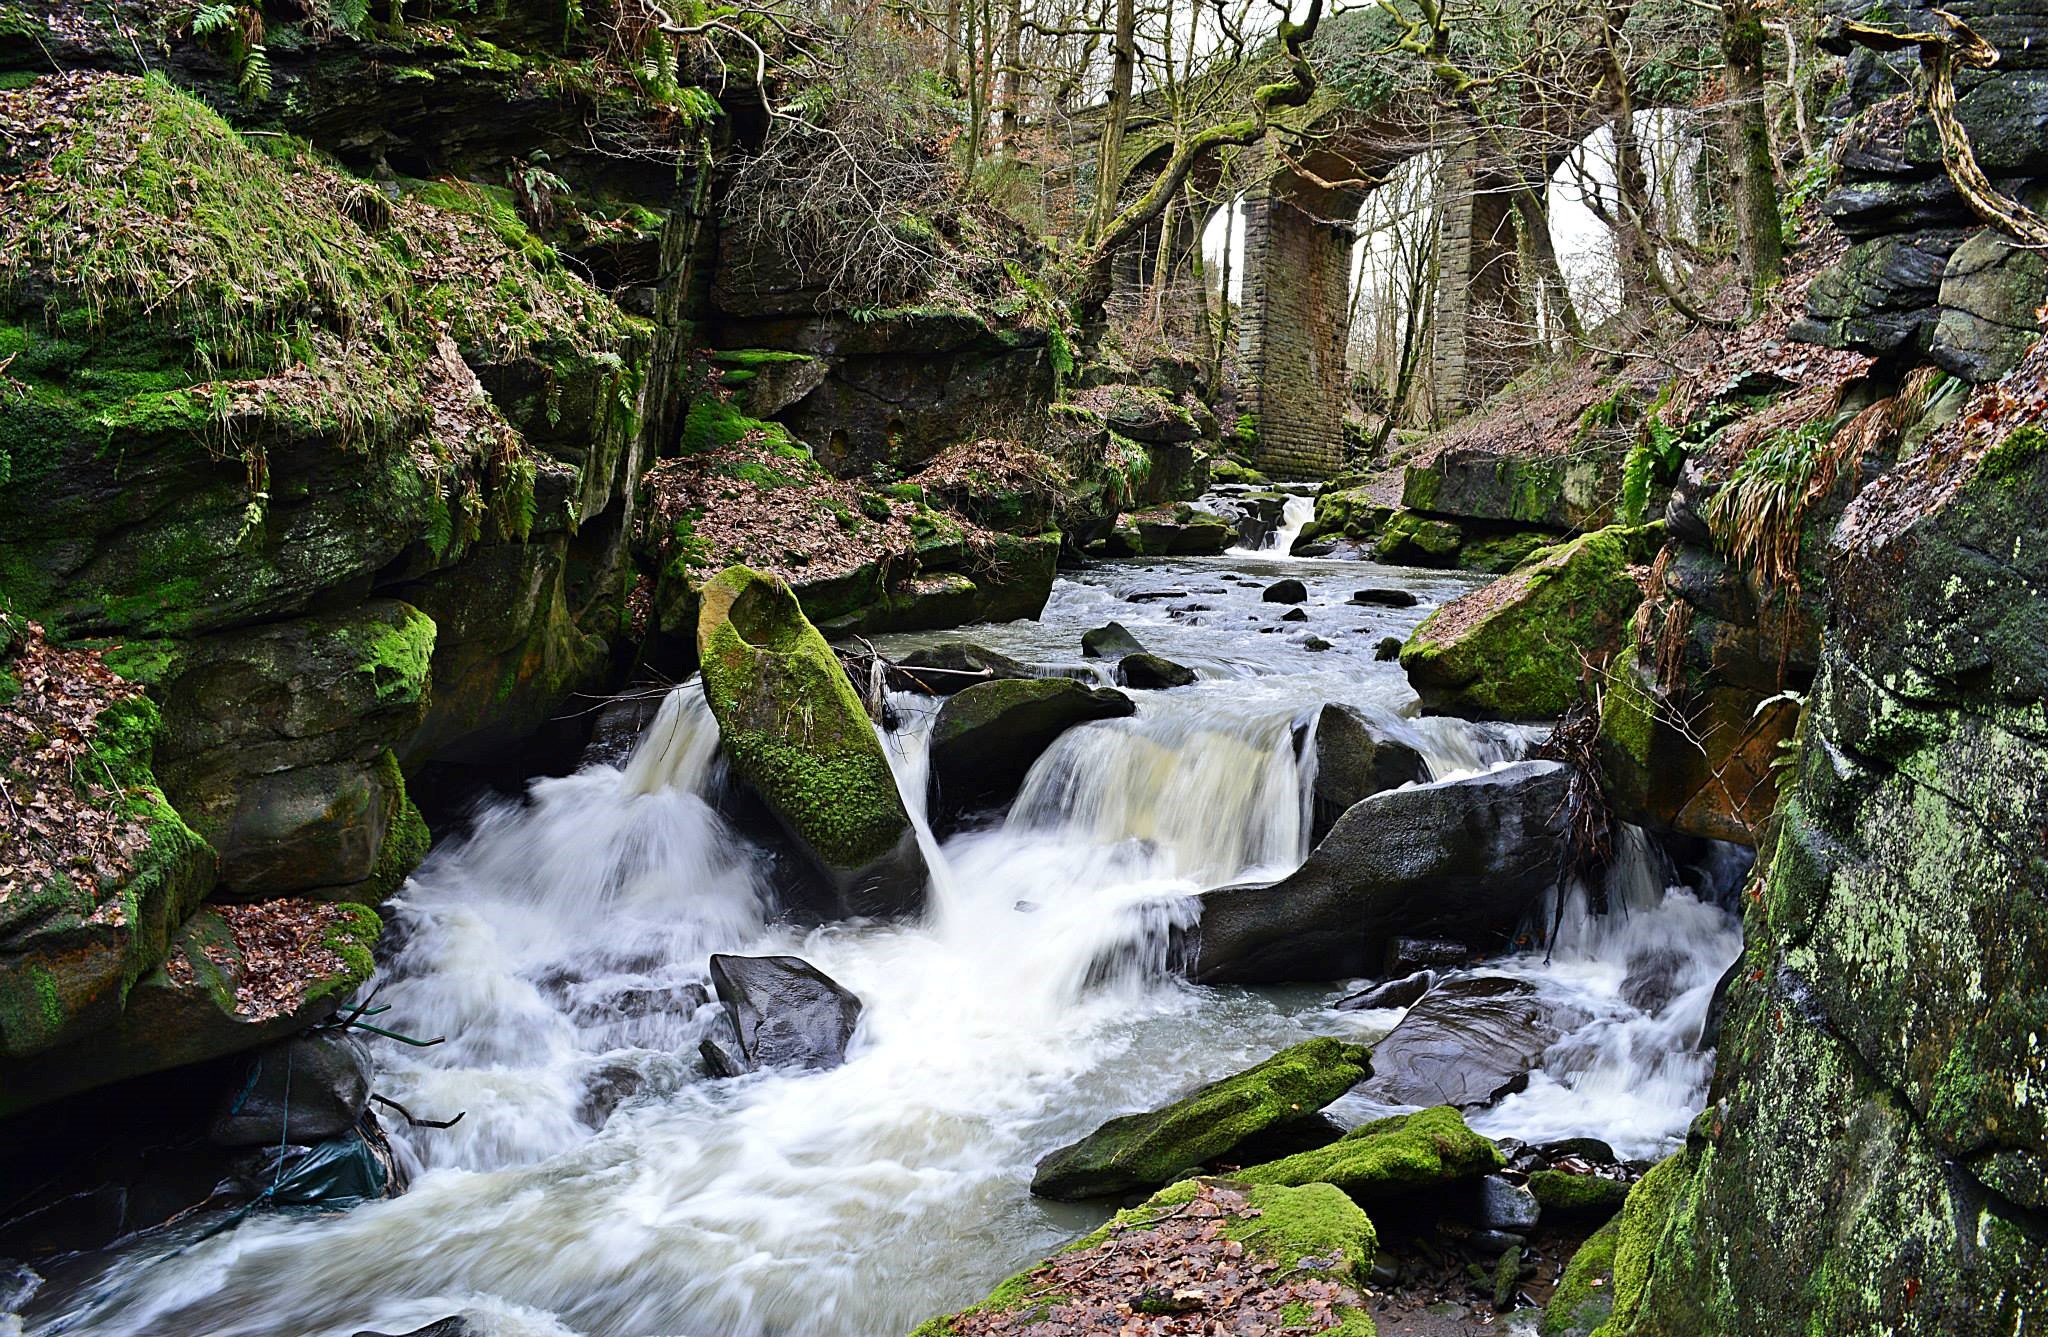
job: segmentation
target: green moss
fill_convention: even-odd
[[[401,611],[396,622],[379,624],[359,648],[363,657],[356,665],[356,670],[372,677],[378,702],[395,704],[423,702],[427,697],[431,678],[432,659],[437,637],[437,627],[432,617],[409,605],[398,605]]]
[[[777,453],[793,451],[809,456],[781,424],[748,417],[729,401],[713,396],[700,396],[688,409],[679,440],[679,449],[684,455],[723,449],[742,443],[759,443]]]
[[[829,645],[806,618],[787,585],[774,575],[735,565],[708,581],[701,592],[699,647],[706,693],[735,768],[828,867],[855,870],[891,853],[909,827],[890,768],[863,707]]]
[[[342,958],[343,968],[339,973],[314,980],[306,992],[304,1003],[311,1003],[326,997],[345,997],[366,980],[375,970],[373,950],[382,930],[382,920],[375,910],[365,905],[344,902],[338,906],[341,916],[322,933],[322,944]]]
[[[1314,1114],[1367,1076],[1365,1049],[1331,1038],[1317,1038],[1284,1051],[1251,1068],[1208,1085],[1162,1109],[1113,1119],[1079,1142],[1051,1153],[1038,1164],[1032,1191],[1065,1199],[1106,1196],[1166,1184],[1181,1173],[1222,1157],[1254,1134]],[[1051,682],[1065,685],[1063,680],[1021,679],[980,685],[953,699],[957,703],[985,695],[1002,699],[989,706],[997,714]]]
[[[1347,1285],[1362,1285],[1377,1251],[1377,1234],[1364,1212],[1342,1193],[1323,1183],[1294,1187],[1242,1184],[1222,1179],[1221,1187],[1245,1192],[1248,1210],[1224,1220],[1222,1236],[1241,1244],[1250,1258],[1273,1267],[1262,1280],[1276,1286],[1298,1279],[1332,1279]],[[1006,1331],[1022,1332],[1068,1297],[1040,1280],[1040,1269],[1031,1269],[1006,1279],[983,1301],[958,1315],[932,1319],[915,1330],[910,1337],[952,1337],[956,1330],[951,1319],[970,1315],[1004,1315]],[[1176,1215],[1201,1190],[1198,1181],[1185,1180],[1165,1188],[1140,1205],[1119,1212],[1112,1220],[1057,1251],[1060,1256],[1107,1246],[1113,1238],[1143,1232]],[[1364,1311],[1338,1306],[1338,1326],[1321,1330],[1324,1337],[1374,1337],[1374,1326]]]
[[[1979,476],[1994,480],[2007,480],[2017,478],[2048,448],[2048,432],[2037,426],[2027,425],[2014,429],[1982,456],[1976,469]]]
[[[1264,474],[1227,456],[1220,456],[1210,460],[1210,478],[1212,483],[1241,483],[1261,486],[1269,481]]]
[[[710,355],[713,362],[724,367],[748,370],[758,370],[764,367],[810,363],[816,360],[814,355],[787,350],[763,348],[716,350]]]
[[[397,795],[396,810],[384,834],[371,875],[360,887],[350,890],[372,903],[381,904],[397,891],[425,858],[431,845],[431,834],[423,817],[410,795],[396,755],[387,748],[378,759],[377,775],[386,792]]]
[[[1381,561],[1436,566],[1448,565],[1454,560],[1464,540],[1463,530],[1451,521],[1425,518],[1410,511],[1394,513],[1380,531],[1374,549],[1375,556]]]
[[[1545,1210],[1563,1215],[1596,1215],[1610,1213],[1619,1208],[1628,1195],[1630,1186],[1626,1182],[1587,1174],[1575,1174],[1548,1168],[1530,1173],[1528,1187]]]
[[[1623,648],[1611,662],[1606,685],[1601,697],[1601,733],[1604,740],[1617,746],[1640,766],[1648,766],[1652,751],[1656,718],[1655,705],[1643,687],[1636,665],[1636,649],[1631,645]]]
[[[1643,593],[1629,570],[1635,541],[1628,531],[1610,527],[1552,549],[1494,583],[1436,611],[1419,626],[1402,649],[1401,662],[1429,709],[1455,709],[1495,718],[1534,719],[1559,716],[1581,695],[1585,657],[1614,653]]]
[[[1457,1110],[1447,1106],[1381,1119],[1359,1126],[1334,1144],[1242,1170],[1236,1177],[1247,1183],[1293,1185],[1322,1182],[1336,1185],[1360,1200],[1375,1201],[1401,1196],[1421,1188],[1474,1177],[1499,1169],[1506,1162],[1492,1141],[1470,1130]]]
[[[1594,1337],[1623,1337],[1638,1330],[1638,1320],[1657,1247],[1670,1221],[1673,1208],[1692,1173],[1692,1157],[1681,1151],[1652,1168],[1631,1190],[1614,1224],[1616,1231],[1613,1250],[1613,1315]]]
[[[1613,1261],[1621,1224],[1617,1218],[1606,1223],[1583,1243],[1570,1261],[1542,1315],[1538,1330],[1541,1337],[1587,1337],[1606,1323],[1614,1309]]]

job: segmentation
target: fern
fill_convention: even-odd
[[[194,13],[191,23],[191,30],[195,36],[205,38],[239,28],[237,4],[232,3],[202,4]]]
[[[238,93],[245,102],[258,102],[268,97],[272,87],[271,72],[265,48],[259,44],[250,44],[243,49],[237,61],[236,79]]]
[[[1621,522],[1637,526],[1647,520],[1650,491],[1653,483],[1674,481],[1687,453],[1684,437],[1660,418],[1652,417],[1625,459],[1619,508]]]
[[[361,34],[368,20],[369,12],[369,0],[331,0],[328,17],[334,27],[353,36]]]

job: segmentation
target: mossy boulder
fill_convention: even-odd
[[[1014,795],[1034,763],[1068,729],[1087,722],[1131,716],[1137,708],[1131,698],[1115,689],[1091,687],[1069,678],[1007,678],[971,686],[951,697],[941,709],[929,739],[931,780],[939,803],[949,812],[1004,802]]]
[[[1137,535],[1137,553],[1146,557],[1219,555],[1238,541],[1237,529],[1222,516],[1183,504],[1174,507],[1134,514],[1129,519]]]
[[[1164,1185],[1185,1172],[1225,1156],[1254,1137],[1284,1125],[1306,1120],[1366,1077],[1370,1071],[1365,1048],[1330,1038],[1320,1038],[1292,1047],[1251,1068],[1209,1084],[1163,1108],[1110,1120],[1081,1141],[1050,1153],[1039,1162],[1031,1185],[1034,1195],[1064,1200],[1106,1197]]]
[[[1401,503],[1412,511],[1459,520],[1538,526],[1560,531],[1601,527],[1612,522],[1620,488],[1620,452],[1585,448],[1545,454],[1507,453],[1455,445],[1404,469]],[[1627,403],[1619,397],[1594,404],[1580,424],[1581,435],[1612,425]]]
[[[1457,1110],[1446,1105],[1372,1121],[1355,1128],[1333,1144],[1239,1171],[1237,1177],[1247,1183],[1285,1185],[1332,1184],[1366,1205],[1392,1201],[1490,1174],[1505,1166],[1505,1158],[1493,1141],[1470,1130]]]
[[[1476,718],[1533,720],[1560,716],[1581,694],[1589,660],[1596,669],[1618,650],[1628,621],[1644,594],[1633,566],[1647,544],[1634,532],[1607,528],[1546,551],[1496,582],[1439,608],[1416,629],[1402,649],[1401,662],[1428,711]]]
[[[1312,532],[1317,539],[1340,536],[1362,541],[1376,538],[1397,508],[1383,497],[1379,489],[1362,485],[1343,488],[1325,488],[1316,495]]]
[[[1447,568],[1456,566],[1465,535],[1460,526],[1451,521],[1426,517],[1409,511],[1398,511],[1384,520],[1373,541],[1373,554],[1380,562],[1429,568]]]
[[[722,744],[737,773],[827,876],[851,909],[873,912],[913,912],[921,903],[925,872],[905,807],[873,726],[831,647],[805,617],[787,583],[772,575],[735,565],[703,586],[698,636],[704,691],[722,731]]]
[[[1199,1179],[1175,1183],[1056,1253],[1043,1264],[1007,1279],[975,1307],[921,1324],[910,1337],[1019,1337],[1039,1331],[1110,1332],[1129,1324],[1133,1312],[1173,1313],[1183,1290],[1205,1295],[1205,1316],[1217,1331],[1254,1331],[1277,1315],[1284,1325],[1330,1337],[1373,1337],[1375,1330],[1360,1292],[1378,1249],[1378,1238],[1371,1221],[1355,1203],[1327,1183],[1290,1187],[1242,1184],[1227,1179]],[[1155,1283],[1133,1295],[1126,1273],[1105,1266],[1112,1256],[1121,1264],[1133,1259]]]
[[[1529,1176],[1528,1186],[1548,1218],[1601,1218],[1612,1214],[1628,1196],[1631,1187],[1626,1181],[1590,1174],[1580,1174],[1548,1168],[1534,1171]]]
[[[373,970],[371,950],[382,928],[377,914],[365,906],[280,899],[260,905],[203,907],[177,930],[162,963],[134,984],[117,1019],[81,1044],[69,1044],[21,1061],[0,1062],[0,1116],[125,1078],[222,1057],[292,1034],[329,1015]]]

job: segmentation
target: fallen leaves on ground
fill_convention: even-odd
[[[1340,1308],[1360,1305],[1359,1293],[1339,1281],[1316,1276],[1298,1260],[1275,1261],[1261,1257],[1224,1233],[1228,1224],[1259,1215],[1243,1193],[1224,1185],[1203,1183],[1193,1199],[1158,1216],[1150,1226],[1113,1228],[1108,1237],[1092,1247],[1058,1255],[1030,1274],[1036,1292],[1019,1307],[999,1312],[967,1312],[949,1321],[956,1337],[1213,1337],[1273,1337],[1324,1332],[1341,1323]]]
[[[229,929],[242,964],[236,984],[236,1011],[247,1020],[265,1020],[292,1012],[303,1002],[308,982],[339,976],[348,968],[344,958],[326,943],[331,932],[350,918],[350,911],[334,903],[302,899],[283,899],[243,905],[221,905],[214,908]]]
[[[62,875],[77,891],[65,908],[93,907],[92,916],[123,914],[120,900],[111,894],[133,870],[133,857],[148,844],[147,829],[93,743],[101,713],[141,693],[141,688],[116,677],[95,652],[51,646],[40,625],[0,610],[0,647],[19,639],[18,652],[0,667],[19,681],[19,691],[0,708],[0,916],[13,898],[39,893]]]

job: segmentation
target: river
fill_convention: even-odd
[[[1307,854],[1307,771],[1293,734],[1324,702],[1347,702],[1422,751],[1438,781],[1511,760],[1529,731],[1417,717],[1399,665],[1374,659],[1374,647],[1474,583],[1463,575],[1239,553],[1224,558],[1104,563],[1061,579],[1041,621],[878,640],[886,653],[957,636],[1032,662],[1081,668],[1080,633],[1115,617],[1153,650],[1202,671],[1193,687],[1138,694],[1138,715],[1072,730],[1036,765],[1007,821],[929,842],[931,909],[919,922],[796,926],[776,920],[765,858],[720,817],[716,730],[693,685],[676,690],[631,757],[536,782],[526,798],[479,812],[466,839],[440,845],[398,899],[377,984],[390,1028],[449,1039],[431,1050],[379,1043],[379,1089],[423,1117],[466,1116],[450,1130],[392,1129],[415,1181],[405,1195],[336,1215],[262,1215],[203,1241],[167,1234],[118,1256],[88,1281],[50,1288],[27,1332],[288,1337],[404,1330],[456,1312],[505,1337],[898,1337],[932,1314],[967,1303],[1103,1215],[1029,1197],[1034,1161],[1114,1115],[1153,1105],[1315,1034],[1378,1038],[1400,1014],[1331,1010],[1343,988],[1195,989],[1164,970],[1165,946],[1201,887],[1284,873]],[[1485,1132],[1535,1139],[1589,1133],[1643,1158],[1674,1147],[1703,1096],[1711,1059],[1694,1048],[1713,983],[1740,948],[1735,918],[1678,887],[1645,846],[1628,842],[1616,913],[1597,919],[1572,906],[1556,946],[1492,965],[1571,999],[1592,1020],[1554,1047],[1528,1089],[1473,1119]],[[866,1008],[847,1063],[833,1071],[706,1080],[695,1045],[713,1014],[697,992],[711,951],[800,954],[860,996]],[[929,701],[899,697],[902,726],[885,740],[911,806],[922,822]],[[1621,997],[1629,962],[1649,950],[1677,961],[1676,998],[1645,1014]],[[1307,582],[1306,622],[1259,592],[1282,574]],[[1363,585],[1400,586],[1421,600],[1407,610],[1348,603]]]

